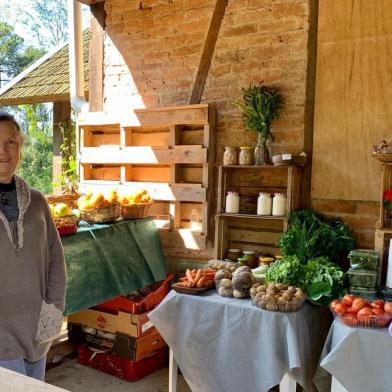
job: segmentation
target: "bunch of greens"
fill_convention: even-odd
[[[303,275],[303,266],[299,260],[296,256],[286,256],[284,259],[274,262],[269,268],[266,274],[266,279],[268,282],[281,283],[298,287]]]
[[[330,302],[332,298],[340,295],[343,288],[343,281],[344,275],[342,269],[336,264],[332,262],[326,257],[320,257],[312,260],[309,260],[303,269],[304,274],[300,282],[300,286],[304,288],[311,299],[325,304]]]
[[[332,298],[338,296],[343,287],[343,272],[339,266],[331,261],[326,257],[322,257],[310,260],[304,264],[295,256],[285,256],[283,259],[272,264],[267,272],[266,279],[269,282],[282,283],[303,288],[306,292],[309,298],[315,302],[321,304],[328,304]]]
[[[273,136],[270,130],[271,124],[273,120],[278,118],[282,105],[282,96],[276,88],[264,85],[262,81],[259,85],[252,85],[248,88],[243,88],[243,102],[234,102],[234,106],[242,110],[244,123],[247,130],[256,132],[261,136],[262,140],[267,141],[269,138],[273,140]]]
[[[310,260],[318,257],[325,256],[333,261],[339,261],[342,257],[346,257],[350,251],[354,248],[355,241],[348,226],[342,221],[338,219],[333,220],[329,219],[318,213],[308,210],[301,210],[290,214],[289,225],[288,231],[282,235],[279,246],[282,250],[283,255],[288,256],[296,255],[303,264]]]

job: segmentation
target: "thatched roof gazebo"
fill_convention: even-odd
[[[59,45],[43,56],[4,86],[0,90],[0,106],[11,106],[25,104],[32,104],[53,102],[53,181],[57,183],[61,172],[61,156],[60,152],[61,136],[58,124],[71,118],[70,91],[69,60],[69,47],[68,42]],[[88,97],[89,83],[89,47],[90,33],[88,29],[83,34],[83,55],[85,96]]]

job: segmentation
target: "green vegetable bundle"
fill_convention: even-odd
[[[321,304],[328,304],[333,297],[337,297],[341,292],[343,288],[343,280],[344,274],[340,267],[336,264],[332,262],[326,257],[321,257],[310,260],[304,264],[295,256],[286,256],[281,260],[276,262],[271,265],[266,275],[266,280],[269,282],[282,283],[303,288],[306,292],[309,298],[315,302]]]
[[[343,257],[347,257],[348,253],[355,247],[355,241],[348,226],[340,220],[331,220],[318,213],[308,210],[301,210],[290,214],[288,231],[282,235],[279,245],[284,256],[297,256],[301,263],[306,263],[307,261],[318,257],[325,256],[331,260],[337,262]]]

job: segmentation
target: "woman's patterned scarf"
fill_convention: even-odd
[[[17,199],[19,211],[19,216],[16,225],[17,229],[16,234],[16,244],[12,233],[11,226],[4,214],[0,210],[0,220],[3,224],[10,240],[15,250],[18,251],[23,247],[23,223],[24,215],[28,208],[30,204],[31,200],[31,195],[30,188],[26,182],[20,177],[16,175],[14,175],[16,189],[17,195]]]

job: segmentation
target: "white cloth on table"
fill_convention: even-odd
[[[331,374],[349,391],[362,392],[383,392],[392,391],[392,384],[390,376],[390,371],[392,368],[392,339],[388,332],[387,328],[380,329],[360,328],[353,328],[346,325],[336,318],[327,337],[320,360],[320,365],[316,372],[315,383],[319,391],[330,391]]]
[[[300,311],[291,313],[271,312],[262,310],[254,306],[249,299],[243,300],[221,297],[214,292],[210,292],[197,296],[184,295],[172,291],[158,307],[148,316],[171,348],[185,378],[193,392],[263,392],[280,383],[284,375],[291,370],[298,383],[309,392],[316,390],[312,380],[330,323],[330,313],[328,309],[306,304]]]

